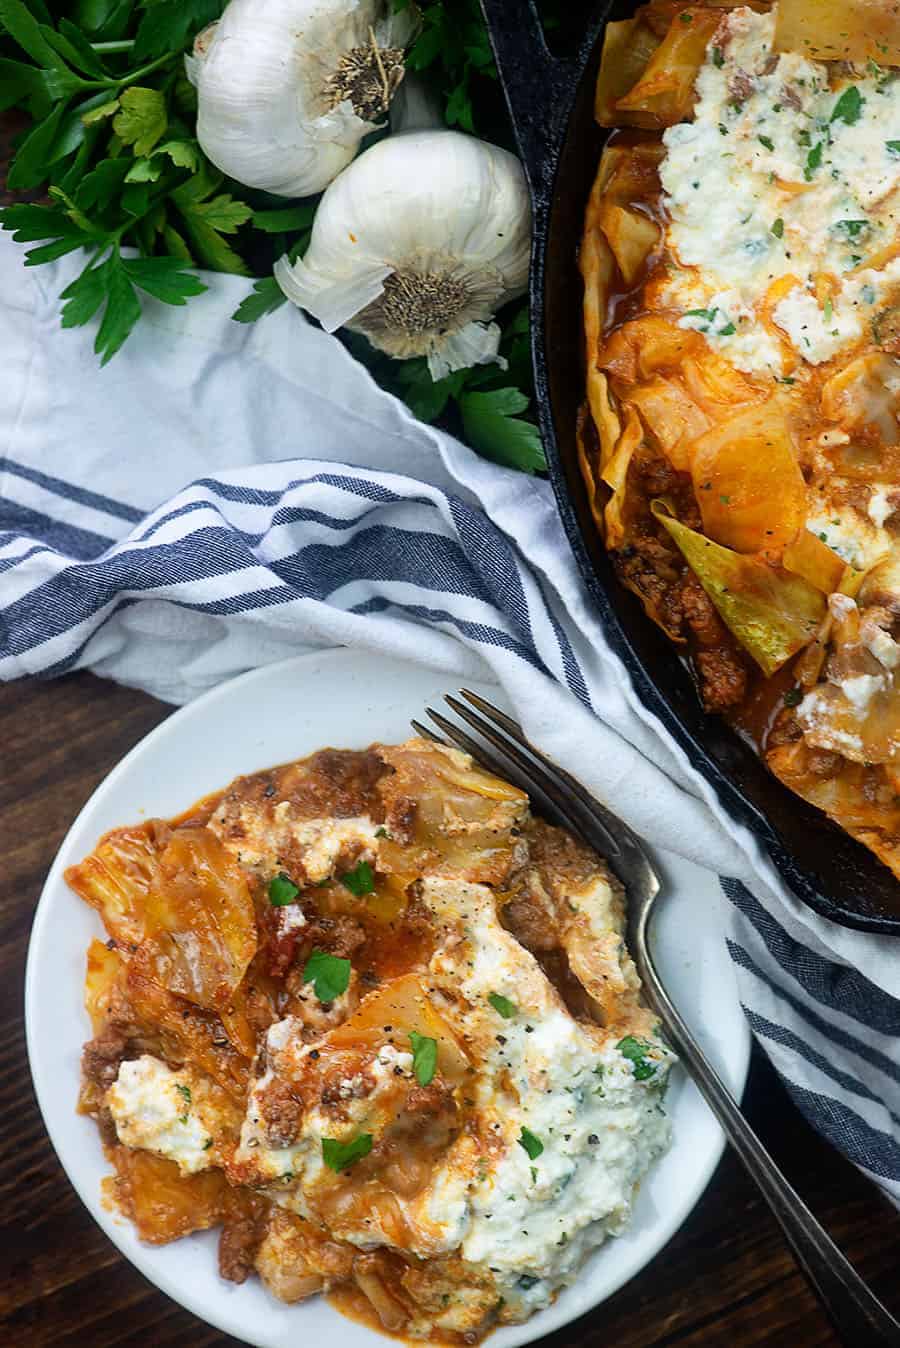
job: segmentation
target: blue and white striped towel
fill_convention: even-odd
[[[638,832],[731,878],[722,886],[731,902],[729,946],[750,1024],[803,1113],[826,1136],[900,1203],[900,945],[850,932],[818,919],[783,890],[751,834],[730,820],[663,730],[637,700],[587,603],[545,484],[490,466],[450,438],[417,423],[329,338],[286,307],[251,328],[228,322],[248,283],[228,276],[209,277],[210,293],[180,311],[151,303],[140,332],[105,371],[97,368],[89,333],[59,331],[57,296],[74,269],[70,259],[26,273],[14,245],[0,240],[0,438],[0,678],[53,674],[84,667],[178,703],[239,672],[314,646],[353,645],[421,662],[456,676],[492,676],[503,685],[532,738],[617,808]]]

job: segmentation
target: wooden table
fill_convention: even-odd
[[[43,1129],[30,1084],[24,1040],[23,1007],[24,965],[32,911],[53,855],[76,812],[119,758],[169,713],[169,708],[149,697],[80,673],[49,684],[32,681],[0,687],[0,853],[4,861],[0,890],[0,1010],[3,1031],[0,1076],[0,1343],[26,1348],[111,1348],[112,1344],[142,1348],[225,1348],[236,1343],[177,1307],[125,1262],[93,1223],[63,1174]],[[547,1348],[645,1348],[649,1345],[809,1348],[837,1343],[795,1267],[766,1208],[732,1156],[727,1152],[711,1185],[684,1227],[643,1272],[596,1312],[544,1341]],[[898,1263],[900,1216],[803,1122],[760,1053],[755,1054],[746,1100],[747,1113],[798,1189],[895,1314],[900,1314]]]

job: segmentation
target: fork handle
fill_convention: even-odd
[[[755,1180],[785,1236],[801,1268],[821,1302],[842,1341],[850,1348],[874,1348],[881,1345],[900,1346],[900,1324],[874,1295],[811,1212],[764,1147],[669,998],[651,962],[642,959],[645,968],[639,968],[647,1000],[662,1022],[663,1030],[716,1117],[749,1174]]]

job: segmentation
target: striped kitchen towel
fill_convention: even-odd
[[[900,948],[895,941],[847,931],[818,918],[785,892],[750,832],[730,819],[663,729],[638,701],[585,596],[546,485],[490,465],[451,438],[418,423],[331,339],[286,306],[250,328],[228,320],[248,285],[237,277],[210,276],[208,293],[181,311],[150,303],[140,331],[104,371],[98,369],[87,330],[60,331],[57,298],[75,265],[68,259],[26,273],[14,244],[0,238],[0,446],[0,677],[50,676],[83,667],[180,703],[238,672],[317,646],[351,645],[422,663],[458,677],[492,677],[502,684],[530,736],[653,841],[727,876],[730,951],[749,1023],[805,1116],[900,1203]]]

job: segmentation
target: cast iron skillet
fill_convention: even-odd
[[[900,884],[876,857],[781,784],[722,719],[704,713],[686,665],[660,630],[645,615],[639,601],[618,582],[594,526],[577,460],[575,419],[584,395],[580,277],[575,263],[585,207],[605,135],[593,121],[593,97],[604,22],[633,12],[634,0],[606,0],[593,7],[593,20],[575,59],[565,62],[549,53],[532,0],[481,0],[533,200],[534,234],[531,280],[532,338],[539,418],[551,477],[565,531],[610,642],[623,661],[643,702],[656,714],[733,815],[756,832],[785,883],[807,904],[836,923],[869,931],[900,935]]]

